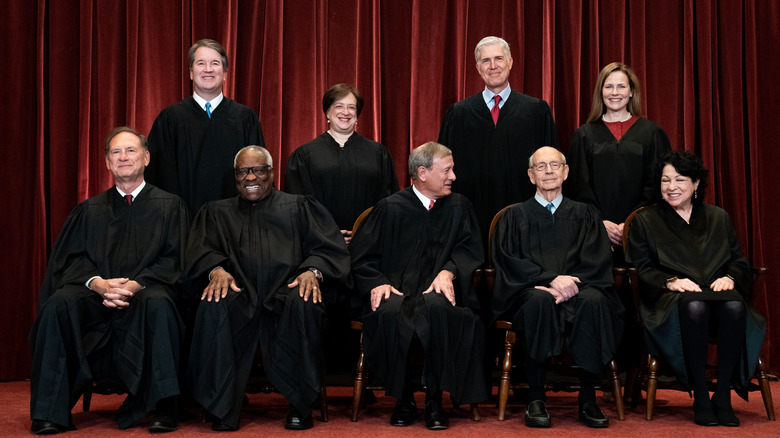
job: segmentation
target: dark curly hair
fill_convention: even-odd
[[[693,197],[692,202],[697,203],[702,203],[708,183],[707,179],[709,172],[704,166],[703,161],[696,155],[688,151],[682,151],[673,151],[665,155],[655,163],[652,173],[656,197],[659,202],[662,198],[660,189],[663,170],[666,165],[672,165],[679,174],[691,178],[692,181],[699,181],[695,196]]]

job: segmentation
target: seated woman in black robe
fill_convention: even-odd
[[[632,222],[626,256],[628,262],[637,268],[640,281],[640,312],[645,324],[648,349],[653,354],[662,354],[680,381],[694,391],[694,421],[700,425],[739,426],[739,421],[734,414],[730,398],[731,384],[745,398],[748,381],[756,365],[764,334],[765,322],[746,302],[752,286],[751,268],[741,253],[736,235],[726,211],[702,202],[708,174],[700,158],[688,152],[673,152],[660,159],[653,170],[653,177],[662,199],[657,205],[639,213]],[[717,385],[710,400],[705,374],[708,333],[717,337]]]

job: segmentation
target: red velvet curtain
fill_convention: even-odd
[[[402,187],[408,185],[405,164],[410,148],[437,137],[441,116],[448,105],[483,89],[473,61],[473,47],[483,35],[501,35],[510,42],[515,65],[509,81],[514,89],[546,99],[552,107],[564,152],[572,134],[587,115],[597,73],[602,66],[617,59],[631,65],[640,77],[647,116],[665,128],[675,148],[690,149],[703,157],[712,176],[708,200],[729,210],[746,254],[755,264],[770,267],[766,293],[762,290],[757,308],[769,318],[767,351],[774,369],[780,368],[780,297],[772,293],[780,279],[780,232],[772,224],[780,189],[773,165],[780,162],[777,102],[780,90],[777,79],[780,4],[774,1],[616,0],[482,0],[478,1],[390,0],[183,0],[175,1],[107,0],[9,1],[0,17],[8,56],[4,65],[10,88],[4,100],[5,159],[0,161],[5,211],[0,220],[4,234],[0,268],[6,283],[0,317],[4,342],[0,343],[0,379],[26,379],[31,364],[26,338],[37,310],[37,295],[49,250],[67,215],[77,203],[111,186],[102,151],[103,140],[112,127],[125,124],[147,133],[158,111],[192,93],[185,56],[190,45],[200,38],[215,38],[228,48],[230,65],[224,94],[257,110],[281,179],[290,152],[326,129],[320,101],[325,88],[342,81],[359,87],[366,101],[357,131],[386,145],[393,155]],[[25,287],[10,283],[18,278]]]

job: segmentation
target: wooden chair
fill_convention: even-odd
[[[351,328],[357,330],[361,330],[359,355],[356,370],[356,376],[354,380],[353,392],[352,421],[357,423],[359,415],[359,410],[364,390],[380,390],[385,388],[378,386],[368,386],[368,372],[365,367],[362,328],[363,330],[362,322],[353,320],[351,323]],[[373,207],[367,209],[357,218],[353,227],[353,239],[356,234],[362,221],[369,215]],[[480,415],[477,403],[471,404],[472,421],[480,421]]]
[[[635,408],[638,404],[643,388],[646,392],[646,420],[652,420],[657,388],[689,391],[675,380],[671,382],[659,382],[659,370],[661,363],[657,357],[645,352],[642,356],[638,370],[631,372],[626,385],[626,394],[631,394],[631,407]],[[775,415],[769,381],[763,359],[760,356],[754,375],[758,382],[757,387],[749,390],[760,390],[767,414],[768,420],[775,421]],[[629,266],[628,275],[633,297],[635,316],[640,326],[645,329],[639,313],[639,281],[637,269]],[[623,240],[624,250],[627,249],[631,224],[636,215],[650,206],[637,208],[626,220],[623,233]],[[764,277],[767,269],[763,267],[753,267],[754,291],[760,289],[764,282]],[[709,339],[710,345],[715,345],[716,339]]]
[[[512,329],[512,321],[498,320],[493,325],[494,329],[504,332],[504,352],[499,385],[498,416],[499,422],[504,420],[510,387],[528,389],[527,383],[517,384],[512,385],[510,376],[513,364],[513,351],[518,337]],[[623,402],[621,394],[621,383],[614,358],[608,365],[610,386],[600,386],[596,388],[607,392],[611,391],[614,396],[618,420],[622,421],[625,419]],[[492,294],[495,282],[495,268],[492,258],[493,235],[497,224],[506,210],[517,204],[513,204],[502,209],[496,214],[491,223],[489,230],[488,255],[488,263],[483,272],[488,290]],[[578,385],[562,384],[546,384],[545,390],[554,390],[575,391],[579,390]],[[625,276],[626,269],[622,268],[613,268],[616,289],[619,290]],[[574,368],[570,365],[564,365],[569,368]]]

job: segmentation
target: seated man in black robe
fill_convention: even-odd
[[[201,300],[196,317],[189,366],[189,382],[193,398],[215,417],[211,428],[218,431],[238,430],[245,389],[259,343],[265,372],[271,383],[291,403],[285,426],[289,429],[307,429],[312,427],[311,407],[321,391],[322,354],[320,334],[324,312],[321,285],[336,282],[349,282],[350,261],[345,242],[336,224],[326,209],[312,198],[274,190],[273,160],[265,148],[250,145],[240,150],[234,159],[235,181],[239,196],[205,204],[195,218],[188,243],[184,279],[189,284],[188,293],[197,294]]]
[[[564,343],[570,356],[581,368],[579,402],[579,420],[590,427],[608,427],[609,421],[596,404],[595,387],[601,380],[604,365],[610,361],[617,347],[622,327],[623,308],[613,289],[612,266],[609,241],[597,208],[562,197],[561,186],[569,174],[563,153],[551,147],[541,147],[529,158],[528,176],[537,189],[534,197],[507,210],[497,225],[493,239],[493,257],[497,270],[497,275],[493,301],[494,316],[498,319],[509,319],[527,349],[526,370],[529,387],[528,403],[525,413],[525,425],[532,427],[550,427],[550,417],[545,406],[545,364],[549,358],[560,354]]]
[[[112,131],[105,143],[106,165],[113,174],[116,186],[79,204],[69,216],[53,248],[39,298],[39,313],[30,335],[33,363],[31,378],[31,431],[35,434],[51,434],[73,429],[70,412],[84,390],[96,380],[109,379],[122,381],[129,394],[117,413],[116,419],[120,428],[126,429],[156,406],[155,417],[150,427],[150,432],[168,432],[178,429],[175,398],[179,393],[177,373],[179,359],[181,323],[172,298],[175,284],[181,272],[180,254],[186,243],[190,217],[184,202],[178,197],[144,182],[144,170],[150,160],[145,137],[124,126]]]
[[[483,373],[484,327],[475,311],[479,306],[476,292],[471,286],[472,273],[483,263],[482,244],[476,217],[470,202],[462,195],[452,194],[451,187],[455,177],[451,150],[437,143],[429,142],[413,150],[409,159],[409,173],[413,180],[413,186],[381,200],[362,224],[350,246],[356,288],[363,298],[366,310],[363,318],[365,359],[372,371],[386,386],[387,394],[399,399],[390,421],[393,426],[407,426],[412,424],[417,414],[408,368],[409,352],[416,336],[426,352],[422,382],[426,386],[425,421],[428,429],[446,429],[450,423],[442,407],[442,391],[449,391],[454,402],[460,404],[476,403],[488,399]]]

